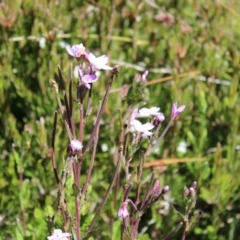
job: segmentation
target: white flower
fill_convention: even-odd
[[[143,133],[144,136],[151,136],[153,133],[148,130],[152,130],[154,127],[154,125],[153,124],[148,122],[148,123],[143,124],[139,121],[138,120],[134,120],[130,122],[130,123],[137,132]]]
[[[101,57],[97,57],[92,53],[91,52],[87,54],[86,57],[94,69],[99,70],[103,69],[104,70],[112,70],[112,67],[111,67],[107,65],[106,65],[108,61],[108,57],[105,55],[99,56]]]
[[[138,114],[137,117],[144,117],[157,116],[160,112],[159,113],[160,108],[156,107],[151,107],[153,108],[144,108],[140,109]]]
[[[142,75],[142,81],[145,82],[147,81],[147,76],[149,72],[147,69]]]
[[[183,153],[184,155],[187,151],[188,143],[187,143],[183,141],[182,141],[178,144],[177,149],[177,151]]]
[[[46,238],[49,240],[69,240],[68,236],[69,237],[72,235],[69,233],[63,233],[61,229],[55,229],[53,233],[54,234]]]

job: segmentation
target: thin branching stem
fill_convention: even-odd
[[[161,141],[166,134],[170,127],[172,123],[172,120],[170,120],[168,124],[157,140],[155,142],[153,146],[149,144],[149,145],[144,155],[144,159],[146,159],[146,157],[150,155],[150,153],[156,149],[159,145]]]
[[[61,88],[62,88],[64,99],[64,101],[66,109],[66,115],[68,116],[66,116],[68,124],[72,134],[73,134],[73,130],[71,125],[70,112],[69,105],[66,93],[65,82],[64,84],[64,79],[61,72],[60,66],[58,66],[58,71],[60,83]]]
[[[145,204],[149,195],[150,191],[151,190],[153,185],[155,172],[152,172],[152,174],[150,180],[150,181],[144,195],[140,208],[140,210],[143,210]]]
[[[107,87],[102,103],[99,114],[97,118],[96,122],[90,137],[85,148],[84,154],[86,154],[89,150],[90,149],[97,129],[99,124],[100,124],[100,120],[102,116],[106,103],[114,78],[114,77],[116,73],[113,71],[109,80]]]
[[[141,184],[142,171],[144,162],[144,154],[142,151],[141,153],[139,165],[137,171],[137,186],[136,193],[135,202],[136,206],[140,201],[140,198]]]
[[[168,234],[163,240],[167,240],[171,239],[174,234],[176,234],[177,230],[178,232],[179,230],[183,225],[183,222],[180,222],[175,229]]]
[[[73,138],[76,139],[75,132],[74,122],[73,117],[73,103],[72,88],[73,84],[72,75],[72,65],[71,63],[69,70],[69,78],[68,76],[69,82],[69,107],[70,123],[69,125],[71,126],[70,129],[72,129]]]
[[[61,213],[63,218],[63,225],[65,229],[66,223],[66,219],[65,215],[64,204],[62,200],[61,202],[62,197],[61,197],[63,193],[62,184],[60,180],[58,175],[56,162],[55,153],[55,138],[56,134],[57,118],[57,111],[55,111],[54,114],[54,120],[52,133],[51,146],[51,151],[52,165],[55,178],[58,188],[59,194],[59,198],[58,205],[60,204]]]
[[[89,166],[86,179],[84,185],[82,189],[81,197],[82,199],[85,195],[87,190],[91,175],[95,159],[97,148],[98,139],[99,135],[99,126],[96,130],[96,134],[94,140],[94,145]],[[99,106],[98,114],[99,114],[100,108]],[[100,101],[100,105],[101,107],[101,103]]]
[[[89,238],[90,236],[90,234],[97,218],[105,204],[109,195],[116,178],[117,174],[118,174],[120,165],[123,160],[123,156],[122,151],[123,146],[120,146],[119,155],[115,170],[113,177],[111,181],[103,199],[100,205],[96,211],[95,215],[92,220],[89,227],[86,235],[83,239],[85,240]]]

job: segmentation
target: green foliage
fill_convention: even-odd
[[[65,45],[82,43],[97,55],[106,54],[110,57],[111,65],[118,64],[121,68],[118,78],[113,84],[114,91],[110,94],[101,125],[99,146],[84,212],[83,231],[87,226],[106,190],[113,173],[114,163],[113,153],[118,140],[119,126],[119,112],[124,113],[126,109],[126,101],[122,97],[124,90],[123,85],[132,83],[135,75],[149,69],[147,88],[141,89],[141,96],[137,95],[137,87],[130,101],[140,100],[147,103],[147,107],[155,105],[161,107],[161,111],[169,118],[172,103],[177,101],[182,104],[186,104],[186,109],[177,122],[170,128],[159,149],[150,160],[165,158],[195,158],[204,157],[206,160],[155,168],[157,177],[161,180],[161,185],[168,184],[171,190],[165,197],[157,202],[152,210],[143,217],[143,224],[146,230],[138,239],[158,239],[172,231],[180,220],[179,216],[170,209],[164,209],[163,204],[168,205],[169,201],[178,202],[183,187],[194,180],[198,182],[199,197],[195,208],[203,210],[203,216],[189,234],[189,238],[206,239],[236,239],[239,226],[240,172],[240,102],[239,68],[240,34],[240,8],[236,0],[227,4],[223,1],[193,1],[189,0],[179,1],[106,1],[45,1],[18,0],[2,2],[0,8],[0,107],[0,146],[1,152],[0,171],[0,213],[1,239],[46,239],[50,234],[50,220],[57,205],[56,201],[57,189],[52,169],[50,147],[54,111],[58,110],[56,97],[49,84],[49,79],[57,79],[57,66],[60,65],[64,76],[68,76],[69,66],[72,61],[65,50]],[[97,221],[94,234],[100,239],[118,239],[122,222],[116,218],[118,205],[113,205],[111,195],[101,216]],[[56,144],[57,169],[62,169],[69,139],[64,129],[64,124],[60,118],[57,123]],[[103,72],[93,91],[93,107],[86,130],[86,142],[97,111],[98,102],[102,97],[108,80]],[[180,142],[185,142],[189,145],[184,153],[177,151]],[[143,176],[147,180],[151,173],[151,169],[145,169]],[[89,160],[87,156],[82,168],[86,170]],[[75,106],[74,118],[78,117],[77,106]],[[148,84],[152,80],[160,80],[153,84]],[[133,161],[133,166],[138,160],[137,156]],[[62,222],[58,220],[57,224],[61,228]],[[161,216],[162,211],[169,216]],[[82,175],[81,183],[86,178]],[[147,224],[154,219],[154,224]],[[74,79],[75,87],[78,82]],[[159,18],[160,13],[165,15]]]

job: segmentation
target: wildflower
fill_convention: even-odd
[[[83,75],[83,73],[81,69],[79,68],[78,67],[78,72],[81,79],[82,83],[86,88],[90,89],[91,87],[90,88],[90,83],[96,82],[98,80],[98,76],[95,73],[91,74],[87,74]]]
[[[124,201],[126,202],[123,202],[118,212],[118,217],[120,217],[125,218],[129,216],[129,213],[127,209],[128,201]]]
[[[143,136],[141,137],[151,136],[153,133],[148,130],[152,130],[154,127],[154,125],[153,124],[148,122],[149,123],[142,124],[140,121],[136,120],[132,120],[134,121],[130,121],[132,122],[130,123],[137,132],[143,133]]]
[[[183,141],[182,141],[178,144],[177,149],[177,151],[184,154],[187,152],[188,143],[187,143]]]
[[[137,117],[144,117],[157,116],[160,112],[159,113],[160,108],[156,107],[151,107],[153,108],[143,108],[139,110],[139,115],[138,113]]]
[[[70,55],[76,58],[80,58],[80,57],[85,55],[86,54],[85,50],[85,46],[84,48],[83,44],[78,44],[80,45],[73,45],[72,47],[68,46],[66,48],[67,51],[69,55]]]
[[[69,145],[69,147],[68,147],[71,152],[74,153],[81,150],[83,147],[82,143],[78,140],[72,140]]]
[[[101,57],[96,57],[94,54],[90,52],[91,53],[86,54],[85,56],[86,58],[94,69],[97,70],[102,70],[100,69],[107,70],[112,70],[112,67],[111,67],[107,65],[106,65],[108,61],[108,57],[105,55],[99,56]]]
[[[132,113],[129,120],[130,125],[132,121],[135,120],[136,117],[138,113],[138,108],[135,108]]]
[[[69,233],[63,233],[61,229],[55,229],[53,233],[54,234],[46,238],[49,240],[68,240],[68,236],[69,237],[72,235]]]
[[[142,75],[141,78],[142,82],[146,82],[147,80],[147,76],[149,72],[147,69]]]
[[[173,103],[172,106],[171,116],[171,120],[173,120],[177,117],[178,117],[181,112],[183,112],[184,108],[185,110],[185,105],[183,105],[178,108],[177,107],[177,103]]]

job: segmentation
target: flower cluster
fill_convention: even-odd
[[[80,45],[73,45],[72,47],[68,46],[66,48],[68,54],[76,58],[78,61],[82,59],[87,63],[87,66],[83,71],[82,66],[78,66],[78,74],[82,84],[83,85],[88,89],[92,88],[91,87],[91,83],[95,82],[98,80],[98,76],[96,75],[96,71],[99,70],[112,70],[113,68],[107,65],[108,59],[109,58],[105,55],[99,56],[101,57],[96,57],[93,53],[89,52],[87,52],[85,46],[84,48],[83,44],[78,44]]]
[[[158,111],[160,111],[160,107],[153,107],[151,108],[143,108],[138,110],[137,108],[134,109],[130,117],[129,122],[130,126],[132,126],[135,131],[141,133],[141,137],[144,138],[153,134],[150,130],[162,123],[165,119],[164,114]],[[185,105],[180,106],[178,109],[177,104],[178,103],[173,103],[172,105],[171,116],[171,120],[175,120],[185,108]],[[135,119],[138,118],[150,118],[153,120],[150,122],[146,122],[148,123],[143,124],[138,120]]]
[[[143,204],[142,202],[140,203],[136,206],[133,202],[132,200],[128,199],[122,203],[118,211],[118,217],[121,218],[126,218],[130,216],[130,214],[127,208],[128,207],[128,203],[130,203],[134,209],[135,212],[143,212],[148,208],[155,202],[163,195],[169,191],[169,187],[167,184],[162,190],[160,187],[159,180],[156,180],[154,186],[148,196],[148,198]]]
[[[153,134],[150,130],[151,130],[154,128],[154,124],[152,122],[148,122],[144,124],[143,124],[138,120],[134,119],[137,118],[145,118],[143,117],[149,118],[153,117],[153,122],[157,121],[156,120],[160,123],[165,119],[164,115],[160,112],[159,113],[160,108],[156,107],[151,107],[153,108],[143,108],[139,110],[136,107],[133,111],[133,112],[130,117],[129,123],[133,128],[135,131],[141,133],[141,138],[144,138]]]

